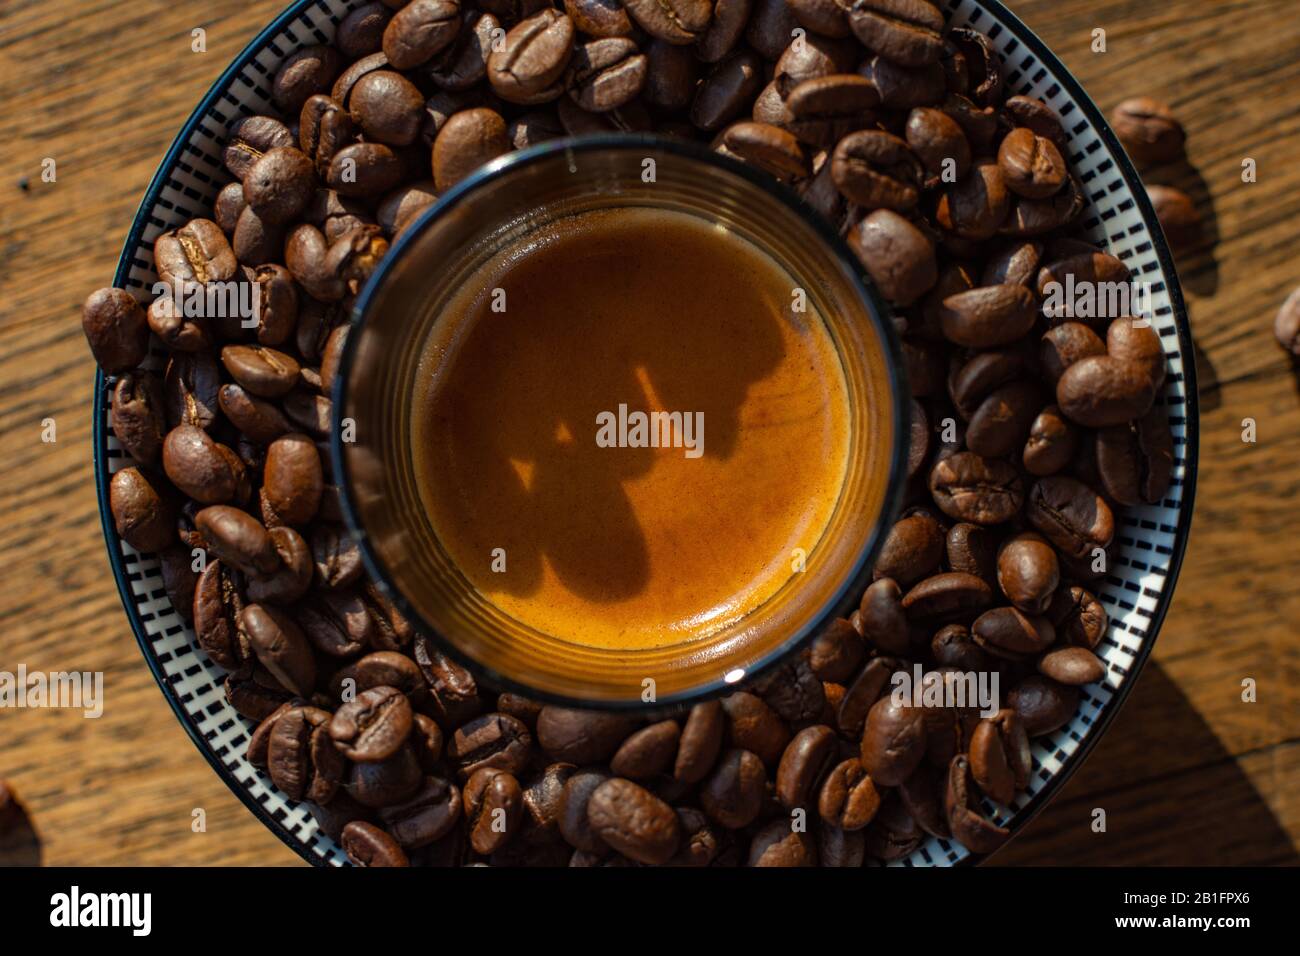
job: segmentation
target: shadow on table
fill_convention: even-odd
[[[13,804],[8,804],[0,810],[0,867],[24,867],[39,866],[41,862],[41,842],[26,812]]]
[[[1190,702],[1155,661],[1146,665],[1132,694],[1102,741],[1056,799],[992,860],[992,865],[1187,865],[1296,865],[1300,855],[1262,796]],[[1096,807],[1106,811],[1106,832],[1093,832],[1092,824]]]

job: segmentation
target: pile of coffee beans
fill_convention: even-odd
[[[252,323],[182,307],[171,294],[144,306],[123,290],[103,289],[86,299],[83,329],[112,386],[112,429],[135,463],[113,475],[110,502],[118,533],[134,547],[160,555],[166,590],[211,660],[226,670],[229,702],[255,725],[247,757],[362,864],[850,866],[905,857],[931,834],[990,852],[1009,836],[986,812],[1024,789],[1032,771],[1030,739],[1062,728],[1105,668],[1095,653],[1108,619],[1092,589],[1114,555],[1118,507],[1162,500],[1173,464],[1171,432],[1156,397],[1166,373],[1158,335],[1134,317],[1048,314],[1042,303],[1058,285],[1128,281],[1124,263],[1074,234],[1085,199],[1059,118],[1042,101],[1005,94],[998,59],[985,35],[946,23],[926,0],[476,0],[365,4],[342,20],[333,45],[303,48],[284,61],[271,86],[278,113],[234,122],[223,159],[231,177],[213,211],[157,238],[158,276],[189,292],[242,284],[261,293]],[[907,497],[857,611],[827,627],[800,655],[725,698],[646,718],[544,705],[484,686],[402,618],[368,580],[342,520],[329,462],[330,395],[353,298],[397,234],[443,192],[491,157],[560,135],[639,129],[702,141],[785,182],[841,231],[895,311],[912,392]],[[892,693],[894,676],[917,668],[950,691],[968,674],[997,675],[1002,693],[983,717],[973,701],[909,708]],[[152,341],[166,352],[161,375],[144,366]]]

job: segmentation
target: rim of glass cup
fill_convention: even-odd
[[[501,156],[476,170],[423,211],[392,245],[358,295],[349,318],[350,330],[332,389],[330,449],[345,522],[358,545],[367,573],[402,615],[452,659],[499,688],[547,703],[612,711],[650,711],[716,697],[735,690],[736,684],[723,676],[645,704],[639,699],[582,699],[538,688],[473,658],[426,620],[393,583],[388,569],[372,545],[361,522],[341,438],[341,417],[346,404],[349,376],[366,316],[384,281],[427,228],[461,204],[473,191],[518,169],[561,155],[614,150],[669,153],[719,168],[770,194],[815,232],[829,255],[839,260],[853,290],[866,309],[880,342],[893,405],[893,446],[889,454],[889,475],[880,513],[857,556],[852,569],[820,611],[801,629],[778,643],[743,672],[746,682],[780,664],[820,632],[846,605],[847,596],[865,588],[885,536],[896,517],[906,482],[906,460],[910,422],[910,392],[900,340],[892,321],[892,312],[844,238],[790,189],[763,172],[693,142],[644,133],[611,133],[559,138]]]

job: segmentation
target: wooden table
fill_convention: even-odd
[[[1300,844],[1300,712],[1294,651],[1300,599],[1292,568],[1300,551],[1300,406],[1295,369],[1271,340],[1271,317],[1286,294],[1300,283],[1300,163],[1300,25],[1290,0],[1022,0],[1013,4],[1107,110],[1125,96],[1148,93],[1169,101],[1188,127],[1190,161],[1168,180],[1192,193],[1209,219],[1211,240],[1180,261],[1197,343],[1203,428],[1196,518],[1176,598],[1150,663],[1110,732],[1054,803],[997,859],[1005,863],[1118,864],[1296,863]],[[103,718],[91,721],[69,711],[0,711],[0,771],[31,808],[48,864],[292,864],[300,861],[246,811],[187,740],[142,661],[121,608],[102,543],[92,478],[90,413],[94,369],[79,327],[79,305],[89,290],[108,283],[136,205],[174,133],[222,68],[281,6],[281,0],[118,3],[110,0],[8,0],[0,14],[0,139],[4,146],[0,211],[0,669],[104,671],[107,699]],[[1239,171],[1245,157],[1256,159],[1259,182],[1243,185]],[[1241,702],[1241,682],[1258,681],[1258,704]],[[1107,809],[1107,833],[1089,828],[1096,806]],[[1090,51],[1094,28],[1106,29],[1107,53]],[[1242,443],[1242,420],[1257,421],[1258,442]],[[192,810],[206,810],[207,832],[191,832]],[[193,29],[205,29],[207,52],[191,52]],[[45,418],[56,420],[56,442],[41,442]],[[55,160],[56,183],[40,179],[45,159]]]

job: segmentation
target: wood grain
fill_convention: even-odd
[[[1060,795],[994,862],[1005,863],[1296,863],[1300,837],[1300,723],[1294,629],[1300,606],[1292,571],[1300,539],[1300,391],[1292,364],[1271,342],[1271,317],[1288,291],[1300,283],[1300,168],[1292,160],[1300,134],[1300,24],[1288,0],[1204,3],[1197,0],[1023,0],[1011,5],[1069,66],[1106,111],[1124,97],[1145,92],[1170,101],[1189,131],[1188,162],[1149,172],[1149,179],[1187,188],[1209,219],[1206,241],[1179,260],[1198,348],[1203,425],[1197,510],[1178,594],[1148,668],[1109,733]],[[187,739],[141,660],[116,594],[101,538],[90,463],[92,364],[79,329],[79,304],[89,290],[108,283],[136,205],[175,131],[226,64],[281,7],[279,0],[114,3],[110,0],[5,1],[0,24],[0,139],[5,145],[0,176],[0,570],[0,668],[103,670],[107,695],[104,716],[94,721],[66,711],[0,711],[0,773],[19,793],[34,817],[43,862],[51,864],[292,864],[300,862],[230,794]],[[1240,701],[1244,677],[1259,681],[1259,703]],[[1258,183],[1241,182],[1241,160],[1256,159]],[[1241,442],[1242,419],[1257,421],[1259,442]],[[191,53],[191,30],[205,29],[207,52]],[[193,809],[206,810],[207,832],[191,832]],[[1095,28],[1106,30],[1107,53],[1090,51]],[[56,160],[57,182],[41,182],[42,161]],[[56,420],[57,442],[40,441],[45,418]],[[1097,807],[1107,810],[1106,833],[1090,829]]]

